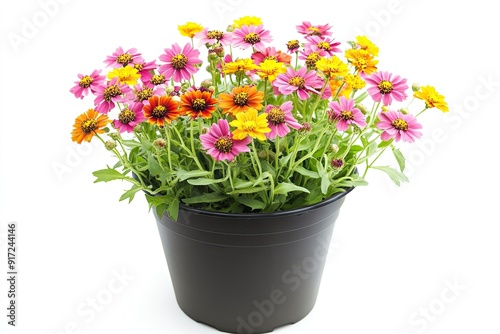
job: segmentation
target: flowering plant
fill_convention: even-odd
[[[79,144],[97,137],[117,158],[116,165],[94,172],[97,181],[125,180],[131,183],[131,188],[125,191],[119,200],[132,200],[138,191],[144,191],[150,206],[155,207],[160,215],[166,210],[173,219],[177,218],[180,204],[221,212],[269,212],[291,209],[317,203],[347,188],[366,184],[365,177],[368,170],[375,169],[387,173],[396,184],[408,180],[404,174],[405,160],[397,145],[399,141],[412,143],[422,135],[418,115],[429,108],[449,111],[443,97],[431,86],[413,85],[413,97],[423,101],[419,114],[412,115],[407,106],[397,106],[408,99],[407,78],[377,68],[379,48],[363,35],[343,45],[332,38],[331,25],[312,25],[308,21],[296,26],[299,39],[283,43],[283,52],[268,44],[274,39],[258,17],[244,17],[235,21],[226,31],[209,29],[192,22],[179,26],[180,33],[191,39],[184,45],[175,43],[164,50],[157,60],[148,61],[134,48],[125,50],[120,47],[103,61],[110,70],[105,75],[98,69],[87,75],[80,74],[71,91],[78,99],[94,94],[94,105],[76,118],[71,138]],[[376,164],[382,153],[393,152],[398,168]],[[206,68],[208,78],[197,84],[197,76]],[[206,53],[204,66],[198,46]]]

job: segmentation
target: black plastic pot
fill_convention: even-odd
[[[228,214],[204,211],[182,206],[177,222],[170,220],[166,214],[161,218],[155,215],[173,286],[178,304],[185,314],[197,321],[212,326],[221,331],[233,333],[264,333],[273,331],[277,327],[298,322],[310,312],[315,304],[334,225],[346,195],[352,188],[318,204],[291,211],[262,214]]]

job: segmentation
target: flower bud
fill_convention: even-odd
[[[113,150],[116,146],[116,142],[113,140],[109,140],[105,142],[105,146],[107,150]]]
[[[343,159],[334,158],[331,162],[331,166],[335,169],[341,169],[343,167],[344,163]]]
[[[134,127],[134,131],[138,133],[144,132],[143,131],[143,125],[139,123],[140,124],[138,124]]]
[[[213,93],[214,91],[215,93],[215,86],[210,86],[209,85],[208,90]]]
[[[217,61],[219,57],[215,52],[210,52],[208,55],[208,60],[211,61]]]
[[[226,29],[227,32],[233,32],[235,29],[236,28],[232,25],[228,25]]]
[[[212,86],[212,80],[210,79],[206,79],[202,81],[200,85],[201,86],[206,88],[210,88],[208,87]]]
[[[368,110],[365,105],[361,104],[355,104],[357,105],[354,107],[358,108],[365,116],[368,112]]]
[[[381,110],[384,112],[388,112],[390,110],[389,107],[384,105],[385,106],[382,106]]]
[[[339,146],[336,144],[331,144],[330,149],[331,147],[332,152],[337,153],[339,150]]]
[[[263,151],[259,151],[258,154],[259,159],[261,159],[262,160],[267,158],[268,156],[268,155],[267,151],[261,150]]]
[[[222,58],[223,57],[225,56],[224,48],[219,46],[220,47],[217,47],[213,49],[217,56]]]
[[[404,107],[400,109],[401,110],[399,111],[405,115],[409,114],[410,113],[408,108]]]
[[[168,85],[165,89],[166,94],[168,95],[172,93],[175,89],[175,87],[171,85]]]
[[[161,138],[158,138],[153,141],[153,146],[159,149],[161,149],[165,147],[166,146],[166,142],[165,139]]]
[[[302,122],[302,127],[298,130],[302,133],[307,133],[311,131],[311,127],[310,123],[306,122],[304,122],[303,124]]]
[[[418,83],[413,83],[412,86],[412,91],[416,92],[419,91],[420,91],[421,87]]]
[[[115,139],[113,140],[118,140],[120,138],[119,133],[115,132],[109,134],[110,138]]]

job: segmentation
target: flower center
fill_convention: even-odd
[[[185,55],[181,54],[178,54],[172,58],[172,67],[173,67],[177,70],[182,69],[185,67],[188,61],[188,59]]]
[[[119,121],[123,124],[127,124],[133,121],[134,121],[136,116],[134,112],[129,109],[124,109],[126,110],[121,111],[118,117]]]
[[[322,41],[317,44],[317,46],[318,48],[326,51],[330,51],[331,49],[331,47],[329,43],[327,42]]]
[[[355,119],[354,118],[354,116],[351,111],[347,110],[345,110],[341,112],[340,115],[341,118],[346,121],[351,120]]]
[[[299,76],[295,76],[291,78],[288,83],[293,86],[299,87],[297,88],[299,89],[304,89],[305,87],[305,79]]]
[[[268,113],[267,118],[267,120],[275,126],[280,124],[285,123],[285,114],[283,110],[277,107],[272,107]]]
[[[249,97],[248,93],[244,92],[240,92],[240,93],[235,94],[233,98],[234,103],[239,106],[243,106],[246,105],[249,99]]]
[[[132,56],[130,54],[126,53],[123,54],[117,57],[116,62],[120,64],[124,67],[128,65],[132,60]]]
[[[259,35],[255,33],[249,33],[244,37],[244,41],[252,45],[257,43],[261,41],[261,39]]]
[[[196,111],[200,111],[205,109],[206,105],[206,100],[201,98],[196,98],[192,103],[192,108]]]
[[[408,129],[408,123],[405,121],[399,118],[392,121],[391,124],[395,129],[400,130],[407,131]]]
[[[87,88],[92,84],[93,80],[93,78],[87,75],[80,80],[79,85],[79,86],[83,88]]]
[[[207,37],[210,39],[215,39],[219,40],[223,38],[223,32],[221,31],[216,30],[212,30],[207,32]]]
[[[378,85],[378,87],[380,91],[381,94],[386,94],[390,93],[393,89],[393,86],[391,82],[384,80],[382,80]]]
[[[134,64],[134,68],[137,69],[138,72],[142,71],[144,67],[143,64]]]
[[[145,88],[136,92],[136,100],[139,102],[141,102],[148,99],[153,96],[153,92],[152,88]]]
[[[300,47],[299,41],[297,40],[292,40],[290,41],[286,44],[288,49],[291,50],[296,49]]]
[[[257,125],[255,121],[246,121],[246,122],[242,124],[242,127],[243,131],[247,131],[250,132],[254,131],[257,127]]]
[[[122,94],[122,92],[120,88],[116,85],[114,85],[107,87],[104,91],[103,96],[106,102],[112,101],[111,100],[111,99],[121,94]]]
[[[269,55],[270,56],[266,56],[263,60],[263,61],[268,60],[273,60],[277,62],[278,62],[278,60],[275,56]]]
[[[319,54],[317,52],[313,52],[309,55],[308,55],[305,62],[307,67],[311,69],[316,67],[316,63],[320,58]]]
[[[308,27],[307,30],[309,31],[309,35],[311,36],[313,35],[317,36],[321,36],[321,34],[320,30],[316,27]]]
[[[83,132],[88,133],[92,132],[93,131],[97,128],[97,121],[94,119],[87,119],[81,123],[81,128]]]
[[[159,118],[163,117],[166,113],[167,109],[162,105],[158,105],[153,109],[151,113],[155,118]]]
[[[216,141],[214,144],[215,148],[220,152],[224,153],[228,153],[232,151],[233,143],[232,139],[228,136],[223,136],[216,140]]]
[[[166,80],[164,76],[160,74],[156,74],[158,75],[153,75],[153,76],[150,81],[153,85],[158,85],[163,84]]]

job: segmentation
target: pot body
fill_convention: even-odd
[[[220,331],[234,333],[264,333],[273,331],[277,327],[298,322],[311,311],[315,303],[335,221],[347,193],[353,189],[349,189],[318,204],[291,211],[259,214],[227,214],[204,211],[182,206],[179,213],[178,221],[172,221],[166,213],[161,217],[155,216],[178,304],[185,314],[197,321],[214,327]]]

